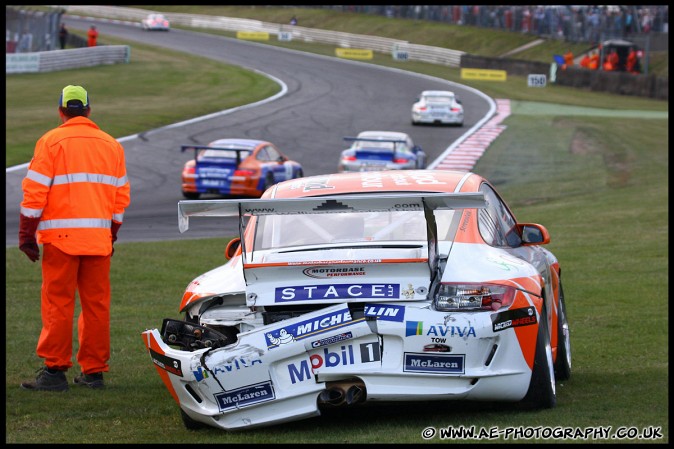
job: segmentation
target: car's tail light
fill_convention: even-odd
[[[247,169],[238,169],[234,171],[233,177],[242,177],[249,178],[255,175],[257,173],[253,170]]]
[[[455,112],[461,112],[461,108],[455,107],[454,107],[450,109],[452,110],[450,111]]]
[[[407,164],[409,161],[409,159],[403,158],[394,158],[393,161],[394,163],[399,164]]]
[[[427,110],[427,107],[423,106],[422,107],[418,107],[414,109],[419,112],[423,112]]]
[[[471,310],[488,310],[493,311],[509,307],[513,302],[515,295],[515,288],[513,287],[495,284],[468,284],[442,283],[439,288],[438,292],[434,299],[435,310],[444,311]]]
[[[182,177],[186,179],[192,179],[197,178],[196,171],[196,169],[194,165],[186,164],[184,168],[183,167]]]
[[[351,161],[356,161],[356,157],[354,156],[343,156],[342,159],[344,161],[353,162]]]

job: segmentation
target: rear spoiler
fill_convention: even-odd
[[[210,150],[232,151],[236,153],[236,161],[237,167],[241,162],[241,152],[245,152],[252,153],[252,149],[231,148],[223,147],[214,147],[206,145],[181,145],[181,152],[184,152],[188,150],[193,150],[195,161],[200,150]]]
[[[423,211],[426,220],[428,251],[428,263],[432,277],[432,284],[439,278],[437,226],[433,210],[452,209],[481,208],[487,207],[483,192],[471,193],[370,193],[349,195],[294,198],[211,200],[178,201],[180,233],[185,232],[189,226],[189,217],[196,216],[239,217],[239,231],[245,263],[244,216],[256,216],[294,214],[316,214],[350,212],[411,211]]]
[[[366,138],[350,137],[346,136],[342,138],[347,141],[355,141],[376,142],[381,142],[402,143],[406,143],[406,141],[405,140],[397,139],[388,139],[370,138]]]
[[[178,202],[179,229],[182,234],[189,229],[189,217],[200,216],[233,217],[294,214],[338,213],[348,211],[357,212],[392,211],[417,211],[443,209],[485,208],[486,204],[483,193],[372,193],[332,196],[323,196],[296,198],[197,200],[182,200]]]
[[[404,140],[396,139],[363,138],[353,137],[349,137],[347,136],[342,138],[346,141],[353,142],[386,142],[393,143],[393,153],[395,154],[397,148],[397,144],[403,144],[407,142]]]

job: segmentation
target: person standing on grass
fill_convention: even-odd
[[[61,24],[61,26],[59,32],[59,37],[60,47],[61,49],[65,49],[67,41],[68,35],[68,31],[65,25],[66,24]]]
[[[90,29],[88,31],[87,35],[88,39],[87,43],[88,47],[93,47],[97,45],[97,41],[98,33],[95,26],[91,25]]]
[[[62,124],[46,133],[38,140],[25,177],[22,182],[23,199],[20,205],[19,249],[33,262],[40,260],[39,243],[43,244],[41,305],[42,328],[37,345],[37,355],[45,360],[35,380],[22,382],[21,387],[28,390],[67,391],[69,387],[65,374],[72,365],[72,339],[76,293],[79,293],[81,309],[77,324],[79,348],[76,356],[82,372],[73,379],[75,384],[96,388],[104,388],[103,373],[109,371],[110,345],[110,266],[113,249],[126,207],[130,204],[130,186],[127,176],[124,149],[119,142],[99,128],[89,117],[91,109],[87,91],[81,86],[69,85],[62,90],[58,110]]]

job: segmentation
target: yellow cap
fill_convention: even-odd
[[[89,104],[87,91],[83,87],[79,86],[72,85],[68,85],[63,89],[60,100],[59,106],[64,107],[88,107]],[[77,103],[68,105],[68,102],[76,100],[80,102],[81,106]]]

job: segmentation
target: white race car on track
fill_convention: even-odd
[[[421,93],[412,107],[411,116],[411,121],[412,125],[425,124],[448,124],[462,126],[464,122],[464,110],[462,105],[453,92],[449,91],[431,90],[426,90]]]
[[[170,31],[170,23],[168,19],[162,14],[154,13],[150,13],[146,18],[141,21],[142,29],[148,31]]]
[[[390,171],[320,175],[281,182],[266,190],[262,198],[184,201],[178,203],[180,232],[187,231],[191,217],[240,217],[241,236],[230,241],[225,251],[227,263],[195,278],[187,287],[180,308],[185,320],[165,318],[161,327],[144,331],[141,336],[158,373],[180,409],[184,425],[190,429],[211,426],[228,430],[271,425],[320,415],[324,407],[351,407],[371,401],[476,400],[520,403],[528,408],[550,408],[556,405],[555,381],[569,378],[571,371],[570,340],[558,259],[543,246],[551,240],[544,225],[518,222],[491,184],[476,173],[428,170]]]

